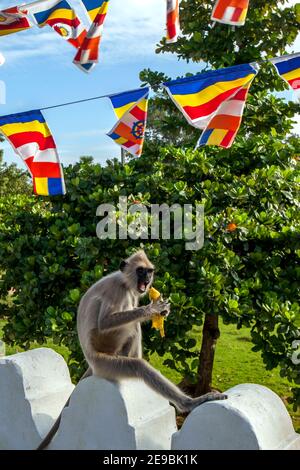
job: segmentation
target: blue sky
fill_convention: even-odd
[[[72,64],[75,50],[48,27],[42,29],[32,28],[31,30],[0,38],[0,51],[7,61],[0,69],[0,80],[4,81],[6,86],[6,104],[0,104],[0,115],[44,107],[68,101],[131,89],[140,86],[139,73],[144,67],[164,72],[173,78],[188,72],[198,72],[201,66],[178,61],[174,54],[155,54],[155,47],[164,33],[165,25],[165,0],[111,0],[102,42],[100,62],[88,76]],[[96,161],[103,163],[107,158],[120,157],[120,148],[105,135],[115,123],[115,117],[108,98],[92,102],[45,111],[44,114],[55,138],[62,163],[66,165],[79,159],[80,155],[93,155]],[[9,145],[4,143],[5,161],[24,166],[19,157],[15,156]],[[15,0],[0,0],[0,9],[16,5]],[[70,4],[78,6],[78,0],[69,0]],[[298,40],[293,50],[300,50]],[[292,99],[292,92],[286,94],[287,98]],[[85,15],[79,7],[80,17]]]

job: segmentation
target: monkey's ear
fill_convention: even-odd
[[[124,260],[122,260],[119,266],[119,269],[123,272],[128,263]]]

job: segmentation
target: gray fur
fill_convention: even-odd
[[[125,268],[109,275],[96,282],[85,294],[82,298],[78,308],[77,325],[79,340],[89,368],[82,379],[92,374],[112,381],[116,381],[128,378],[137,378],[143,380],[152,389],[163,396],[176,406],[181,411],[189,412],[195,407],[207,401],[225,399],[227,396],[217,393],[209,393],[201,397],[193,398],[188,396],[150,365],[142,359],[142,342],[141,323],[151,319],[154,313],[168,314],[171,306],[166,302],[162,301],[139,307],[139,300],[142,295],[138,290],[137,286],[136,267],[154,268],[143,251],[139,251],[126,260]],[[58,429],[60,422],[61,414],[46,437],[39,446],[39,450],[44,449],[51,441]],[[149,290],[152,279],[145,292]]]
[[[127,378],[136,378],[144,380],[148,386],[165,397],[181,411],[189,411],[203,402],[215,399],[225,399],[224,395],[212,393],[194,399],[186,395],[178,388],[142,359],[141,329],[139,323],[149,320],[155,312],[160,313],[165,312],[169,313],[170,306],[167,302],[159,301],[155,304],[151,303],[145,307],[138,307],[139,299],[141,295],[137,289],[136,268],[140,266],[154,268],[144,253],[140,251],[126,260],[126,266],[123,271],[118,271],[102,279],[92,286],[83,297],[78,308],[77,326],[80,343],[86,359],[94,375],[110,380],[116,381]]]

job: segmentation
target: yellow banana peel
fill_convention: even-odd
[[[156,328],[155,329],[160,331],[160,333],[161,337],[165,337],[164,325],[165,317],[161,315],[157,313],[153,315],[152,320],[152,328]],[[158,301],[161,296],[161,294],[155,288],[151,287],[149,291],[149,297],[154,303]]]
[[[157,301],[161,296],[160,292],[158,291],[153,287],[152,286],[149,290],[149,296],[150,300],[155,301]]]

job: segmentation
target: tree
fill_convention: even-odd
[[[300,314],[299,299],[300,214],[299,209],[299,139],[291,133],[296,106],[280,99],[264,90],[269,82],[272,89],[284,87],[283,83],[267,64],[251,89],[243,124],[232,148],[227,150],[209,147],[195,151],[188,135],[190,129],[194,139],[197,133],[182,120],[180,140],[173,146],[176,129],[171,129],[168,140],[160,146],[155,134],[162,135],[161,123],[165,125],[164,105],[168,106],[167,119],[172,105],[159,94],[159,119],[150,123],[150,134],[142,156],[123,165],[115,160],[102,167],[87,158],[65,169],[67,196],[49,199],[41,198],[15,206],[12,214],[8,210],[0,223],[0,255],[5,271],[0,288],[4,293],[13,285],[17,291],[12,306],[0,305],[0,313],[10,318],[5,328],[5,340],[26,347],[32,339],[42,342],[48,337],[70,349],[69,363],[73,377],[79,377],[84,365],[75,330],[76,311],[80,297],[92,283],[118,267],[119,260],[140,244],[139,240],[100,240],[94,235],[98,219],[95,213],[99,204],[110,202],[117,204],[119,195],[127,195],[131,204],[138,200],[147,205],[152,203],[205,204],[205,242],[202,249],[194,252],[186,251],[184,240],[146,240],[144,245],[158,269],[155,285],[172,303],[172,313],[166,323],[165,341],[147,324],[144,331],[145,353],[149,355],[154,351],[165,358],[164,363],[178,371],[200,390],[210,386],[214,347],[218,336],[217,320],[220,315],[225,323],[251,327],[254,350],[260,351],[268,369],[279,366],[282,376],[288,377],[293,388],[294,405],[300,404],[300,366],[293,362],[293,342],[300,337],[296,321]],[[266,50],[273,54],[274,50],[272,29],[261,34],[261,21],[274,24],[274,30],[279,33],[292,22],[294,10],[280,11],[273,1],[266,6],[253,0],[259,12],[248,11],[254,33],[261,36]],[[203,2],[182,2],[182,17],[184,32],[189,27],[198,32],[206,30],[209,13],[203,14]],[[200,354],[193,330],[204,323],[206,334]],[[190,46],[184,37],[178,45],[160,47],[187,49],[192,60],[191,46],[195,46],[194,36]],[[222,47],[226,57],[226,45],[215,44],[211,36],[211,56],[223,57],[218,48]],[[157,82],[162,78],[149,73],[148,78]],[[225,25],[223,35],[233,35]],[[217,28],[208,33],[217,36]],[[286,44],[287,33],[280,42]],[[194,26],[184,25],[194,20]],[[251,45],[245,44],[249,54]],[[203,360],[206,372],[203,376]]]
[[[5,197],[10,194],[30,194],[32,191],[30,187],[29,180],[28,172],[20,170],[14,163],[9,165],[5,162],[3,162],[3,151],[4,150],[0,149],[0,198]],[[0,134],[0,144],[4,139]]]
[[[210,17],[214,1],[184,0],[181,3],[181,24],[183,35],[175,44],[168,45],[164,38],[156,51],[162,53],[171,52],[188,61],[198,62],[203,61],[206,68],[217,68],[257,61],[286,53],[286,47],[292,45],[299,31],[299,7],[284,8],[285,1],[272,1],[252,0],[245,26],[240,28],[231,28],[226,25],[218,24],[213,26]],[[253,83],[242,128],[239,133],[254,141],[264,133],[271,133],[276,141],[286,140],[292,129],[292,118],[299,109],[296,104],[276,99],[269,91],[280,91],[286,88],[282,79],[278,77],[269,62],[261,65],[260,77]],[[166,94],[159,84],[169,78],[159,73],[148,70],[141,72],[141,80],[151,85],[159,92],[151,102],[152,116],[148,124],[148,136],[156,144],[164,134],[164,143],[172,143],[178,146],[196,144],[195,130],[191,129],[188,134],[187,124],[175,109],[172,110]],[[206,312],[203,330],[203,338],[199,361],[196,394],[207,393],[211,388],[215,346],[220,334],[218,326],[218,315]],[[246,156],[245,148],[241,147],[241,153]]]

